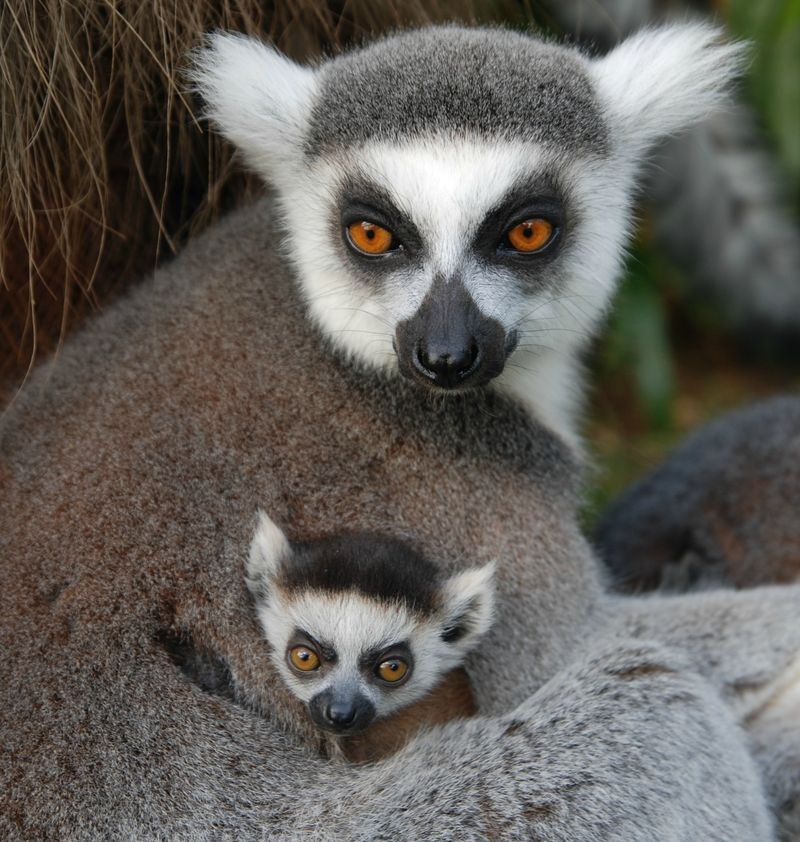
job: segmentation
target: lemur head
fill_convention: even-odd
[[[246,577],[277,668],[294,694],[307,705],[312,719],[318,727],[341,735],[361,732],[376,718],[384,717],[420,699],[433,688],[446,673],[459,665],[491,624],[493,608],[493,563],[443,579],[435,567],[400,540],[369,534],[356,533],[300,544],[290,544],[279,527],[262,512],[251,546]]]
[[[518,32],[445,26],[401,33],[311,67],[298,66],[267,45],[238,35],[214,34],[197,54],[193,76],[215,124],[242,152],[247,162],[276,188],[283,213],[288,245],[309,310],[330,341],[365,364],[399,371],[425,388],[452,393],[493,383],[523,401],[545,423],[570,438],[580,350],[601,320],[613,291],[631,221],[631,200],[636,170],[646,150],[657,140],[704,116],[718,102],[739,61],[740,46],[721,43],[719,31],[707,25],[687,24],[640,32],[599,60]]]

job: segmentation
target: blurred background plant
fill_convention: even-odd
[[[663,145],[643,191],[642,222],[628,261],[628,270],[607,331],[588,359],[594,387],[585,425],[597,468],[590,477],[586,521],[622,486],[655,463],[687,429],[747,399],[800,386],[800,0],[272,0],[82,0],[1,0],[0,15],[0,396],[11,397],[33,362],[49,354],[84,317],[176,251],[219,214],[252,197],[258,186],[235,166],[229,147],[199,127],[179,74],[185,55],[209,29],[224,28],[262,34],[297,59],[317,56],[397,26],[452,20],[536,28],[602,52],[635,28],[675,16],[713,15],[753,45],[752,62],[736,103],[692,131]]]
[[[731,35],[751,41],[751,61],[735,102],[688,133],[667,142],[657,155],[643,191],[642,220],[608,327],[589,358],[594,392],[587,417],[587,434],[594,453],[596,470],[590,477],[585,516],[590,525],[608,501],[630,481],[662,460],[667,450],[690,429],[742,403],[777,392],[796,391],[800,383],[800,225],[800,0],[724,0],[713,4],[640,0],[600,0],[590,3],[552,3],[563,24],[605,46],[624,33],[652,21],[689,12],[711,14],[728,25]]]

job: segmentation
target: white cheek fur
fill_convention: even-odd
[[[536,418],[578,448],[576,425],[582,388],[578,355],[601,321],[612,295],[628,228],[632,169],[619,160],[566,160],[530,144],[430,139],[397,145],[373,144],[334,159],[317,161],[304,178],[282,191],[282,203],[289,233],[288,244],[311,315],[325,335],[340,349],[370,366],[392,372],[398,367],[392,341],[397,324],[415,313],[437,275],[447,277],[458,270],[480,310],[521,335],[519,348],[494,386],[522,403]],[[537,294],[522,294],[511,271],[497,269],[491,278],[478,271],[470,272],[470,243],[485,216],[518,182],[553,171],[570,186],[570,200],[579,206],[580,223],[573,244],[558,270],[566,282],[556,295],[547,289]],[[332,204],[342,172],[364,171],[389,194],[396,206],[412,220],[423,238],[426,259],[423,267],[399,272],[374,288],[358,282],[349,264],[341,259],[341,244],[332,241],[331,230],[336,211]],[[303,231],[302,239],[293,237],[292,231]]]
[[[601,325],[612,301],[630,231],[633,172],[623,161],[614,158],[597,161],[590,158],[571,163],[568,172],[578,221],[574,235],[562,253],[560,271],[565,283],[557,292],[546,290],[524,302],[526,313],[518,323],[519,345],[495,386],[521,402],[543,424],[556,432],[579,453],[581,446],[576,428],[584,393],[580,356]]]
[[[441,640],[441,625],[409,612],[401,603],[389,604],[366,598],[355,592],[337,592],[307,591],[294,598],[276,589],[256,609],[270,647],[273,661],[290,690],[305,703],[334,682],[358,684],[361,690],[375,705],[378,718],[386,716],[420,699],[436,685],[444,674],[460,664],[465,653]],[[395,688],[385,688],[366,679],[359,664],[363,652],[379,649],[401,642],[408,643],[414,663],[409,680]],[[338,660],[335,666],[316,675],[299,676],[286,664],[287,645],[298,627],[321,642],[334,642]]]

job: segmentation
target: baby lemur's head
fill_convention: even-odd
[[[316,541],[290,544],[282,530],[262,512],[250,550],[247,572],[248,585],[256,601],[258,615],[272,649],[272,659],[292,692],[307,705],[312,718],[318,727],[341,735],[361,732],[374,720],[391,714],[422,698],[451,670],[459,665],[491,624],[493,608],[493,563],[443,578],[436,567],[403,542],[390,537],[361,533],[344,534]]]

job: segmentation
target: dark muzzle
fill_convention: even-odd
[[[372,721],[375,715],[375,708],[369,700],[360,694],[350,694],[327,689],[310,700],[309,709],[312,719],[318,727],[328,731],[340,734],[350,734],[362,732]]]
[[[395,347],[401,372],[406,376],[434,388],[453,391],[483,385],[499,375],[516,343],[507,336],[504,328],[498,321],[482,314],[469,293],[459,280],[447,282],[436,280],[414,316],[398,325],[395,336]]]

